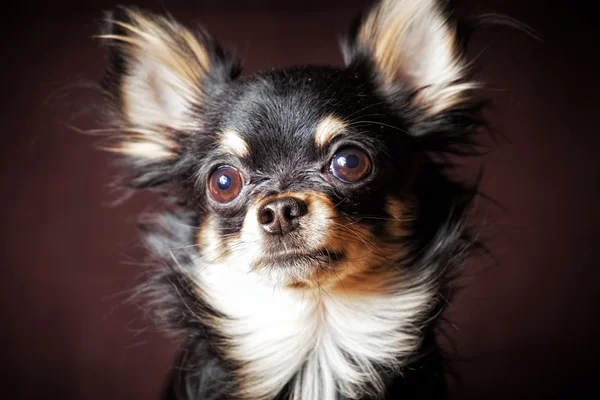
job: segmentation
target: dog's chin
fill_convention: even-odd
[[[310,252],[274,252],[266,254],[252,262],[252,269],[266,278],[275,285],[282,286],[303,287],[317,284],[318,278],[323,275],[335,270],[338,264],[343,260],[343,253],[323,249]]]

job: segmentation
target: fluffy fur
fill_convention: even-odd
[[[484,124],[480,113],[484,103],[474,97],[460,33],[444,7],[435,0],[383,0],[353,23],[343,47],[346,64],[344,68],[304,66],[240,77],[239,62],[204,31],[192,32],[172,19],[122,7],[107,15],[103,39],[110,52],[105,82],[110,120],[122,133],[110,148],[123,156],[131,171],[124,184],[133,188],[165,187],[173,200],[165,213],[144,224],[148,244],[160,265],[140,290],[160,324],[185,334],[181,355],[167,385],[168,399],[266,399],[326,400],[405,396],[436,399],[446,395],[441,356],[433,332],[449,292],[449,282],[473,243],[467,224],[467,210],[477,188],[449,178],[447,157],[471,153],[474,135]],[[231,202],[219,202],[213,178],[224,166],[239,172],[241,187]],[[333,163],[346,150],[366,164],[365,173],[356,181],[341,180]],[[264,210],[273,204],[294,204],[279,214]],[[282,218],[295,225],[287,233],[271,219]]]

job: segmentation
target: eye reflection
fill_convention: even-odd
[[[227,190],[231,185],[231,178],[228,176],[224,174],[222,175],[220,175],[218,179],[218,185],[219,189],[223,190]]]

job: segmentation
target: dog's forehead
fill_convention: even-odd
[[[316,157],[323,141],[349,126],[353,115],[358,115],[357,111],[376,102],[365,80],[355,73],[350,73],[346,70],[321,67],[297,67],[292,69],[276,70],[248,77],[234,86],[227,101],[227,112],[222,116],[221,131],[226,133],[226,138],[232,146],[240,145],[252,156],[261,160],[266,164],[278,161],[283,157],[287,159],[309,160]]]
[[[306,134],[313,133],[316,126],[323,118],[334,115],[341,119],[351,114],[370,100],[366,83],[345,70],[321,67],[305,67],[272,71],[252,76],[240,82],[235,88],[229,111],[222,124],[250,138],[255,135],[265,138],[269,136],[275,141],[282,136],[289,140],[294,137],[305,138]]]

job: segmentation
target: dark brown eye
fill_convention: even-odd
[[[348,147],[338,152],[333,158],[331,166],[331,171],[336,178],[345,183],[352,183],[357,182],[364,178],[371,170],[371,162],[367,155],[362,151],[353,147]]]
[[[239,194],[242,188],[242,180],[238,171],[234,168],[230,166],[222,166],[215,170],[208,178],[208,190],[211,197],[216,201],[220,203],[227,203],[235,199]]]

